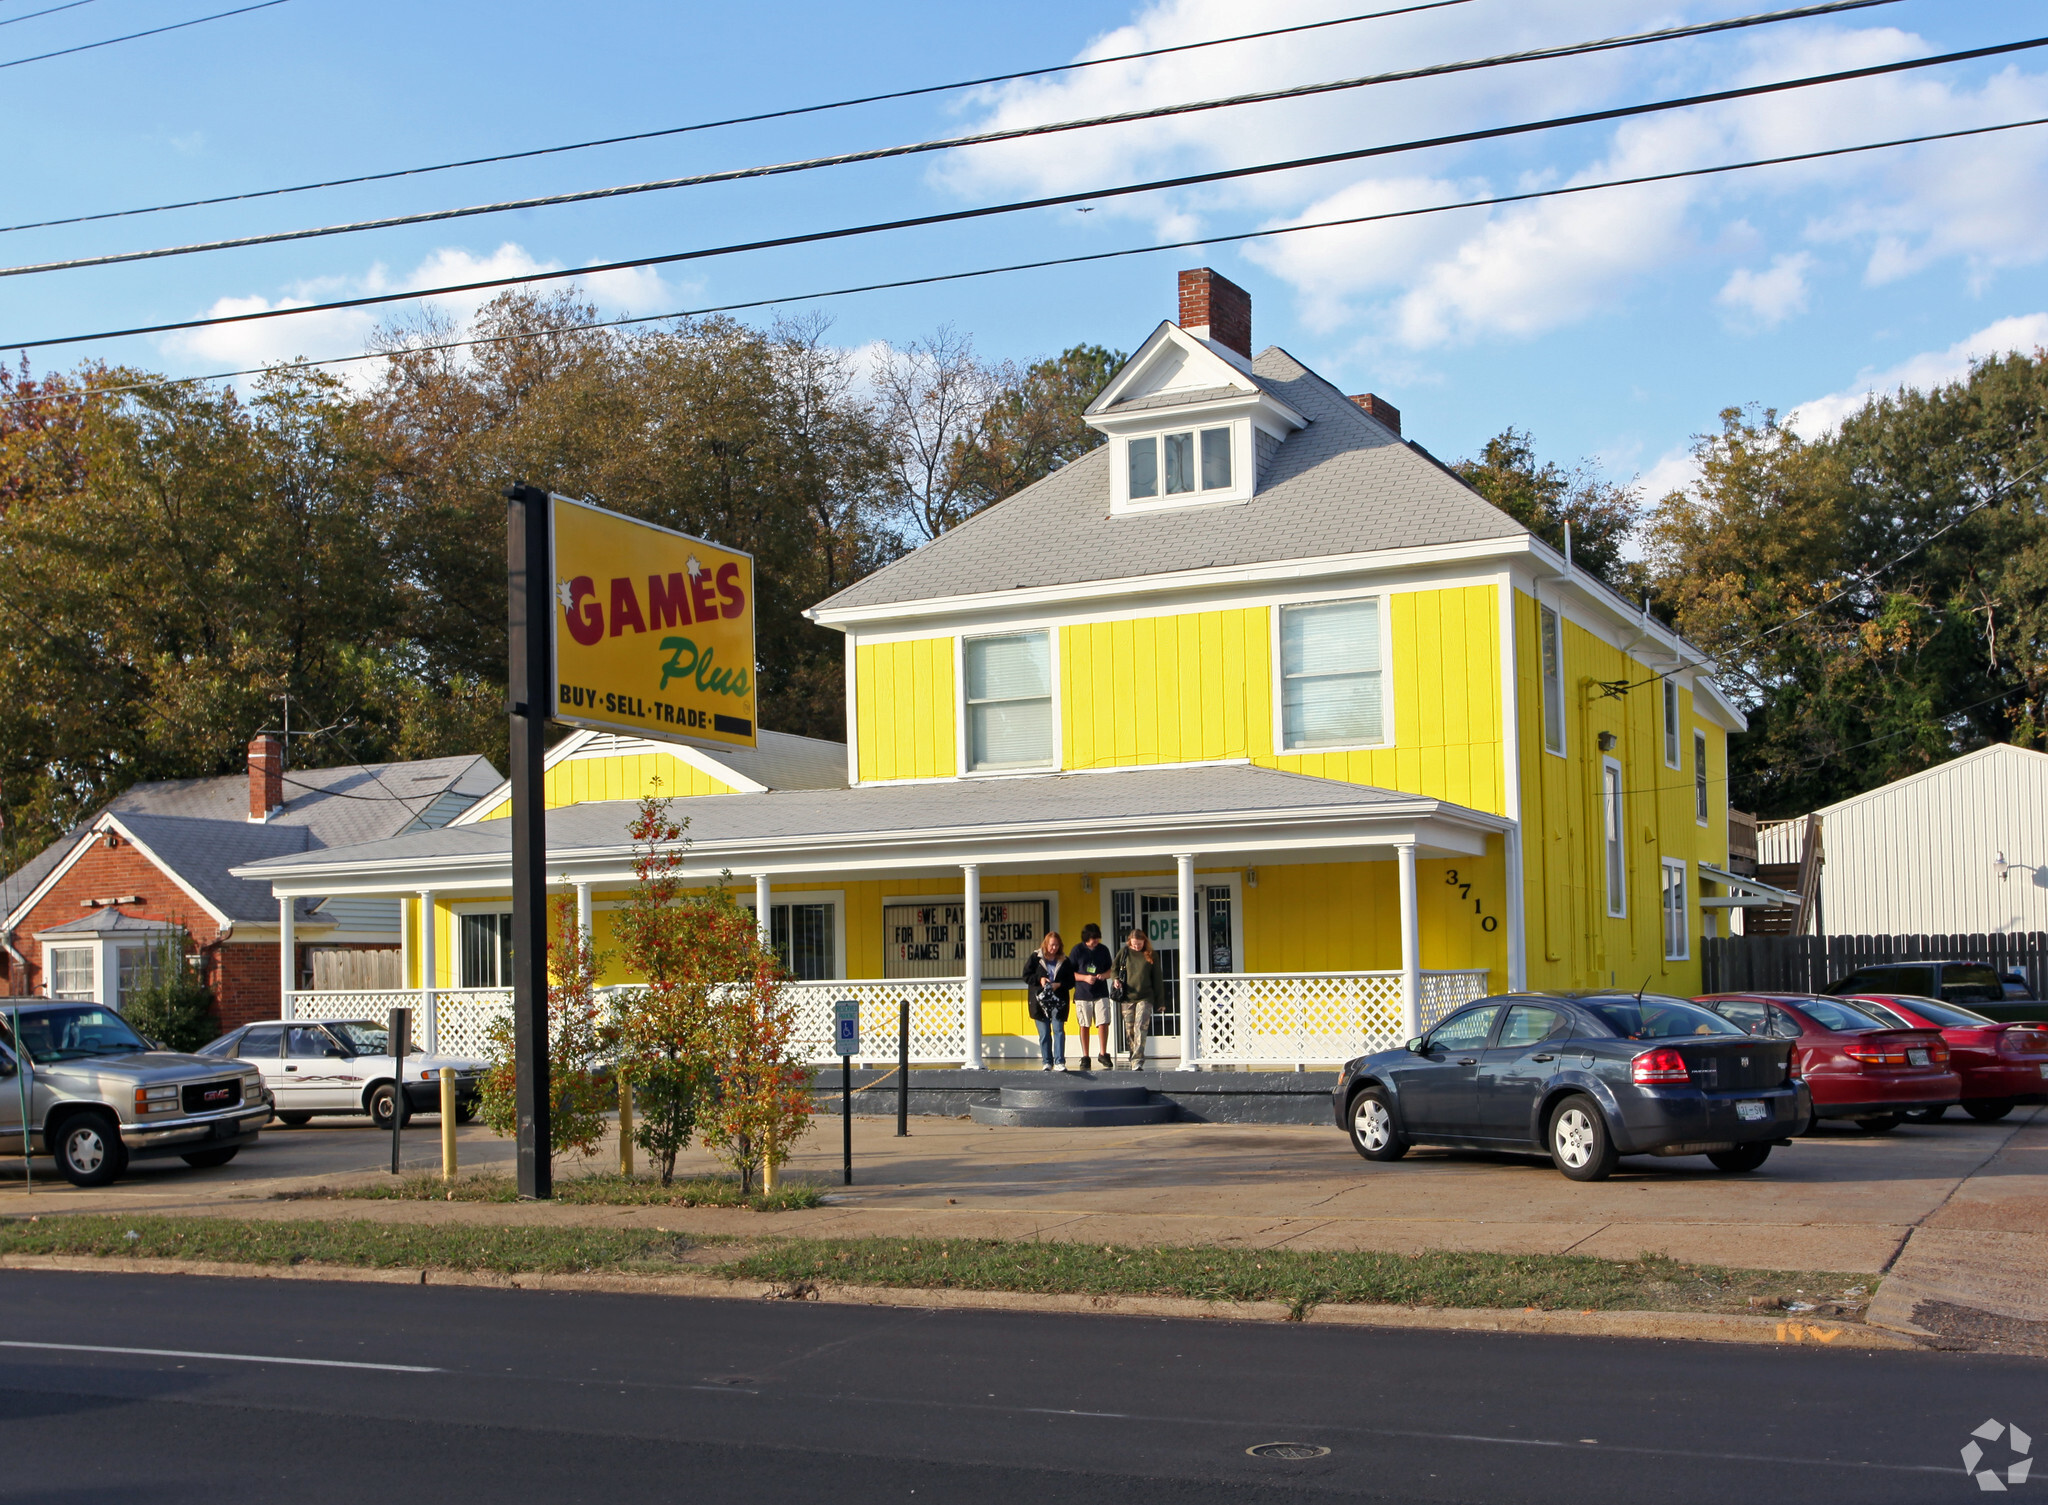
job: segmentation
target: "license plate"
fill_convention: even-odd
[[[1910,1064],[1916,1066],[1927,1066],[1930,1062],[1929,1051],[1925,1048],[1909,1048],[1906,1055]]]
[[[2042,1063],[2039,1067],[2040,1073],[2044,1078],[2048,1078],[2048,1063]]]
[[[1738,1118],[1745,1121],[1758,1121],[1767,1118],[1767,1107],[1762,1101],[1741,1101],[1736,1104]]]

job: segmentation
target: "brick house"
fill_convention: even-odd
[[[250,743],[247,776],[139,783],[0,882],[0,995],[93,998],[119,1005],[172,935],[189,935],[202,975],[216,994],[224,1027],[278,1014],[284,974],[279,938],[290,922],[293,986],[358,987],[398,986],[401,939],[399,902],[387,899],[299,897],[288,918],[266,884],[235,878],[229,869],[251,861],[376,840],[443,825],[502,782],[501,774],[482,756],[287,771],[280,739],[264,734]]]

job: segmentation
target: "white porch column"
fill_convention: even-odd
[[[294,1018],[294,995],[297,987],[296,964],[295,897],[286,897],[279,900],[281,1017],[288,1020]]]
[[[1406,1038],[1413,1038],[1421,1034],[1421,973],[1419,951],[1419,926],[1415,843],[1404,842],[1396,845],[1398,863],[1403,1015]]]
[[[964,959],[965,963],[964,1006],[965,1054],[963,1069],[982,1069],[984,1065],[982,1029],[983,933],[980,921],[981,895],[979,864],[963,864],[964,892]]]
[[[438,1012],[436,990],[436,938],[435,896],[432,890],[421,890],[418,895],[420,911],[420,1000],[423,1044],[429,1052],[438,1050]]]
[[[1190,853],[1175,854],[1179,937],[1179,1001],[1182,1024],[1183,1058],[1180,1069],[1191,1070],[1198,1068],[1200,1043],[1195,976],[1203,961],[1201,942],[1202,917],[1195,907],[1194,855]]]
[[[755,874],[755,902],[758,938],[764,949],[772,947],[772,916],[770,880],[768,874]]]
[[[594,934],[591,884],[586,882],[574,884],[576,908],[576,922],[586,948],[590,945]]]

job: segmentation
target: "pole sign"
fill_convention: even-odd
[[[843,1057],[851,1057],[860,1053],[860,1005],[858,1001],[844,1000],[833,1003],[834,1021],[834,1052]]]
[[[591,728],[715,746],[756,745],[754,563],[751,555],[558,495],[549,496],[556,620],[553,641],[554,720]]]

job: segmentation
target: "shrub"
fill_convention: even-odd
[[[213,991],[201,982],[189,959],[194,942],[182,927],[159,937],[148,950],[146,982],[123,997],[121,1013],[136,1031],[174,1051],[194,1052],[221,1034]]]

